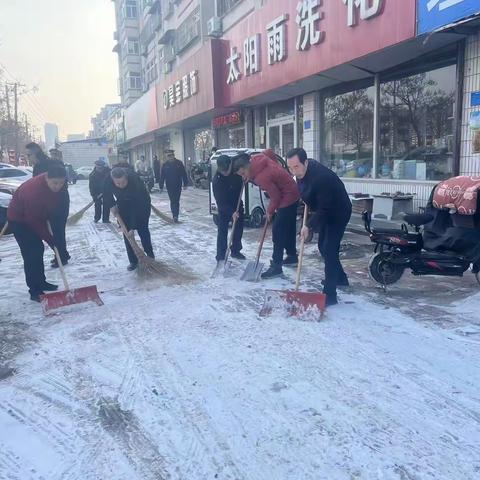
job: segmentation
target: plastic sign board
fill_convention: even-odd
[[[418,35],[433,31],[450,24],[476,14],[480,14],[480,0],[417,0],[417,16],[418,20],[417,33]]]

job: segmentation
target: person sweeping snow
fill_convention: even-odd
[[[23,184],[16,190],[8,207],[7,216],[10,227],[19,246],[23,259],[25,276],[31,300],[37,302],[41,301],[40,296],[49,291],[56,291],[59,287],[46,281],[43,258],[44,254],[44,241],[54,250],[54,239],[47,226],[47,222],[54,218],[63,197],[63,190],[67,174],[65,168],[58,164],[50,164],[46,173],[39,174]]]
[[[116,167],[111,170],[110,179],[104,193],[111,192],[111,198],[106,200],[112,205],[112,214],[121,218],[129,233],[133,233],[134,229],[138,232],[144,251],[149,258],[154,258],[154,256],[149,227],[149,220],[151,212],[151,199],[143,181],[139,177],[136,173],[129,169],[121,167]],[[138,264],[138,260],[128,238],[124,235],[124,240],[128,258],[130,263],[127,268],[130,271],[136,270]]]
[[[264,153],[252,155],[251,160],[247,154],[241,154],[234,160],[234,171],[243,177],[244,181],[249,181],[257,185],[268,194],[270,200],[267,210],[266,219],[267,223],[273,222],[272,228],[273,254],[270,268],[260,276],[263,280],[280,276],[283,272],[282,265],[296,265],[298,261],[296,246],[296,221],[298,202],[300,197],[297,185],[289,173],[270,157],[273,153],[266,151]],[[284,260],[283,256],[285,250],[287,255]]]
[[[103,198],[105,183],[110,176],[110,169],[104,160],[100,159],[95,162],[95,167],[89,176],[89,189],[92,199],[94,202],[94,222],[97,223],[102,218],[103,223],[110,223],[109,218],[111,205],[108,204],[108,199]]]

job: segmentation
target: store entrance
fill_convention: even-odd
[[[273,124],[273,122],[269,122],[268,131],[267,146],[273,150],[279,155],[284,158],[288,151],[294,148],[295,140],[295,128],[294,117],[290,118],[286,118],[281,121],[277,121]]]

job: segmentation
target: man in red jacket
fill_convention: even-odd
[[[275,213],[272,229],[273,254],[270,268],[260,276],[264,279],[274,278],[283,274],[282,265],[296,265],[298,261],[296,246],[296,223],[297,207],[300,196],[296,182],[285,169],[268,155],[268,150],[263,153],[254,155],[250,158],[247,154],[242,154],[236,157],[234,165],[236,173],[242,176],[245,181],[249,181],[257,185],[268,194],[270,200],[266,215],[266,221],[270,223]],[[287,252],[287,258],[283,258],[284,250]]]
[[[47,172],[30,179],[19,187],[14,194],[7,211],[7,217],[15,238],[19,246],[23,258],[26,281],[32,301],[40,302],[40,296],[47,291],[55,291],[58,287],[47,282],[45,277],[43,260],[44,250],[43,239],[53,250],[54,240],[48,228],[47,223],[55,213],[61,199],[61,192],[66,180],[66,171],[63,165],[49,165]]]

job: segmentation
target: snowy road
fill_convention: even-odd
[[[450,308],[450,324],[456,315],[462,318],[462,331],[441,328],[442,321],[425,323],[360,293],[343,294],[344,303],[331,309],[322,323],[303,322],[274,316],[263,320],[256,315],[262,303],[264,284],[250,285],[231,278],[209,279],[213,264],[215,231],[208,216],[208,201],[204,192],[189,191],[185,197],[182,225],[167,226],[154,217],[151,224],[156,255],[173,266],[191,268],[198,276],[197,282],[182,286],[169,285],[168,280],[141,282],[125,269],[127,262],[122,241],[116,229],[93,224],[90,214],[67,232],[73,261],[67,269],[72,285],[98,284],[105,307],[85,305],[73,307],[52,318],[44,318],[38,306],[27,300],[19,254],[12,238],[0,241],[1,304],[0,309],[0,479],[18,480],[202,480],[206,479],[255,480],[458,480],[472,480],[480,478],[480,339],[478,333],[480,295]],[[320,281],[313,245],[308,247],[306,273],[309,286]],[[86,185],[81,183],[72,188],[73,211],[88,201]],[[258,232],[248,231],[246,253],[252,257]],[[289,288],[294,272],[288,272],[289,278],[268,283],[269,287]],[[155,194],[153,203],[167,211],[166,195]],[[57,271],[49,271],[48,280],[61,282]]]

